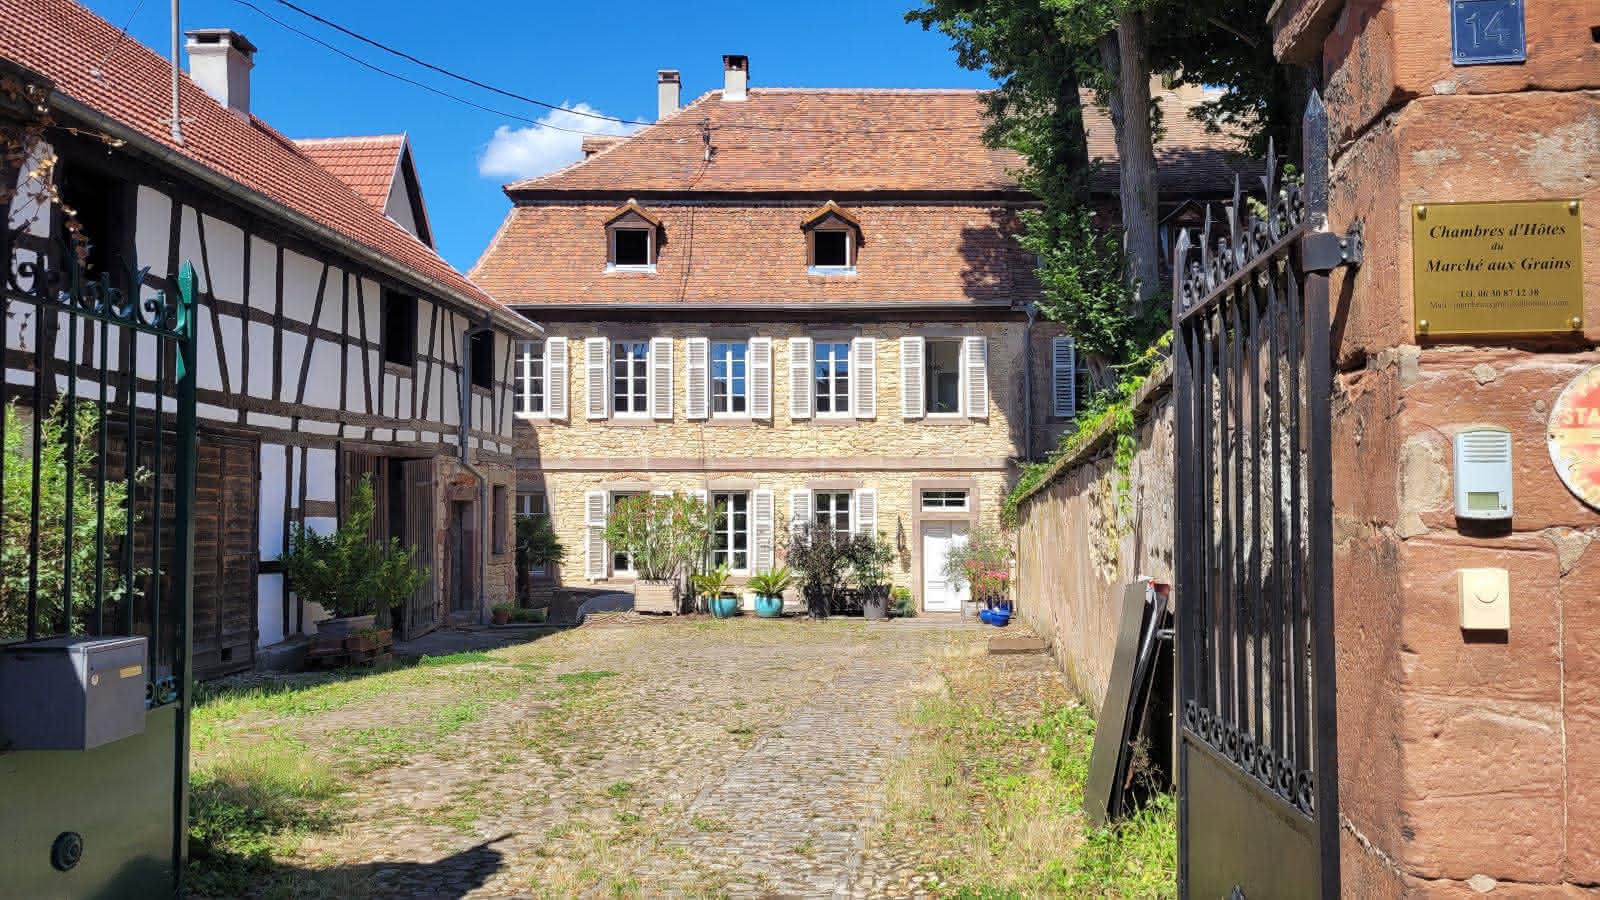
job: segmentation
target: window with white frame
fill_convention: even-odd
[[[730,571],[739,572],[749,571],[751,539],[750,533],[749,496],[748,492],[718,492],[711,495],[712,518],[711,541],[711,565],[715,567],[726,565]]]
[[[524,414],[537,415],[546,413],[546,384],[547,378],[545,341],[521,341],[518,346],[518,355],[514,371],[513,384],[517,411]]]
[[[612,369],[612,383],[613,412],[620,415],[638,414],[643,415],[648,413],[648,375],[649,341],[618,341],[613,344]]]
[[[926,489],[921,491],[921,506],[923,510],[939,510],[964,511],[968,509],[968,491],[964,489]]]
[[[714,415],[740,415],[748,413],[747,346],[746,342],[712,342],[710,364],[712,411]]]
[[[850,346],[849,342],[830,342],[819,340],[814,344],[815,360],[815,397],[817,415],[846,414],[850,411],[849,390]]]
[[[635,228],[614,228],[612,231],[614,267],[618,268],[631,269],[647,269],[651,264],[651,235],[649,229]]]
[[[630,553],[614,550],[611,555],[611,566],[613,575],[635,575]],[[639,496],[642,492],[613,492],[610,496],[610,502],[608,508],[608,517],[611,510],[615,510],[618,503],[628,497]]]
[[[850,254],[851,232],[844,229],[817,229],[813,235],[813,268],[824,268],[841,269],[851,266]]]
[[[548,498],[545,492],[518,492],[516,496],[516,515],[521,516],[537,516],[549,522]],[[529,569],[529,574],[536,576],[543,576],[547,574],[547,568],[542,564]]]
[[[831,528],[839,537],[848,537],[852,531],[850,510],[851,506],[851,491],[818,491],[813,494],[814,521],[824,527]]]
[[[962,411],[961,402],[961,361],[962,341],[958,339],[930,339],[925,340],[924,364],[925,392],[928,414],[958,414]]]

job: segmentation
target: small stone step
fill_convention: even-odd
[[[1036,653],[1046,651],[1046,644],[1039,638],[1010,638],[991,638],[988,643],[988,653],[992,655]]]

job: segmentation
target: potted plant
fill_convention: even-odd
[[[858,534],[851,538],[846,552],[852,579],[861,593],[863,614],[867,620],[880,620],[887,618],[891,579],[891,569],[895,554],[894,548],[878,535]]]
[[[709,531],[709,516],[705,504],[699,500],[679,493],[666,495],[642,494],[622,499],[615,506],[605,528],[605,539],[615,551],[628,554],[636,574],[635,611],[678,613],[680,606],[680,588],[682,579],[703,550]]]
[[[376,614],[404,601],[420,589],[429,577],[429,569],[415,565],[416,549],[403,546],[397,537],[385,543],[374,541],[370,537],[375,510],[370,475],[364,476],[348,499],[345,521],[331,534],[320,534],[305,527],[304,523],[290,523],[288,549],[280,557],[290,588],[303,599],[319,605],[333,617],[316,622],[318,633],[325,637],[339,637],[373,628]]]
[[[521,602],[525,602],[531,591],[531,573],[536,569],[547,569],[560,565],[566,554],[566,549],[556,535],[548,515],[518,515],[515,519],[515,561],[517,585],[517,594]]]
[[[791,537],[787,561],[799,574],[810,617],[814,619],[826,618],[837,595],[843,586],[849,563],[848,559],[849,537],[840,535],[827,524],[811,522],[800,527]]]
[[[691,576],[691,583],[697,596],[701,598],[709,612],[717,618],[727,618],[740,614],[740,608],[737,596],[726,590],[730,578],[728,566],[721,565],[707,573]]]
[[[512,606],[505,604],[501,604],[491,607],[493,625],[504,625],[509,624],[513,610]]]
[[[754,605],[757,616],[770,618],[781,617],[783,608],[783,594],[797,583],[797,579],[794,572],[786,566],[777,569],[753,575],[747,580],[747,585],[755,595]]]
[[[896,586],[891,589],[891,598],[893,605],[892,611],[894,616],[907,618],[916,616],[916,611],[912,592],[909,587],[901,586]]]
[[[953,547],[946,558],[943,574],[958,589],[969,586],[968,614],[976,614],[978,606],[986,609],[1003,608],[1009,617],[1010,606],[1011,560],[1011,548],[998,533],[987,529],[978,529],[966,543]]]

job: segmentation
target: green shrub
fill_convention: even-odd
[[[375,512],[370,474],[365,476],[349,497],[345,520],[332,534],[323,535],[309,529],[302,523],[291,523],[288,549],[281,557],[290,588],[303,599],[320,605],[335,617],[370,615],[401,603],[418,591],[430,575],[429,568],[415,566],[416,549],[404,547],[397,537],[385,544],[370,539]]]

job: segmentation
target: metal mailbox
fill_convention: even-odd
[[[146,637],[115,637],[99,638],[64,636],[0,647],[0,750],[87,750],[144,732],[146,718],[147,648]]]

